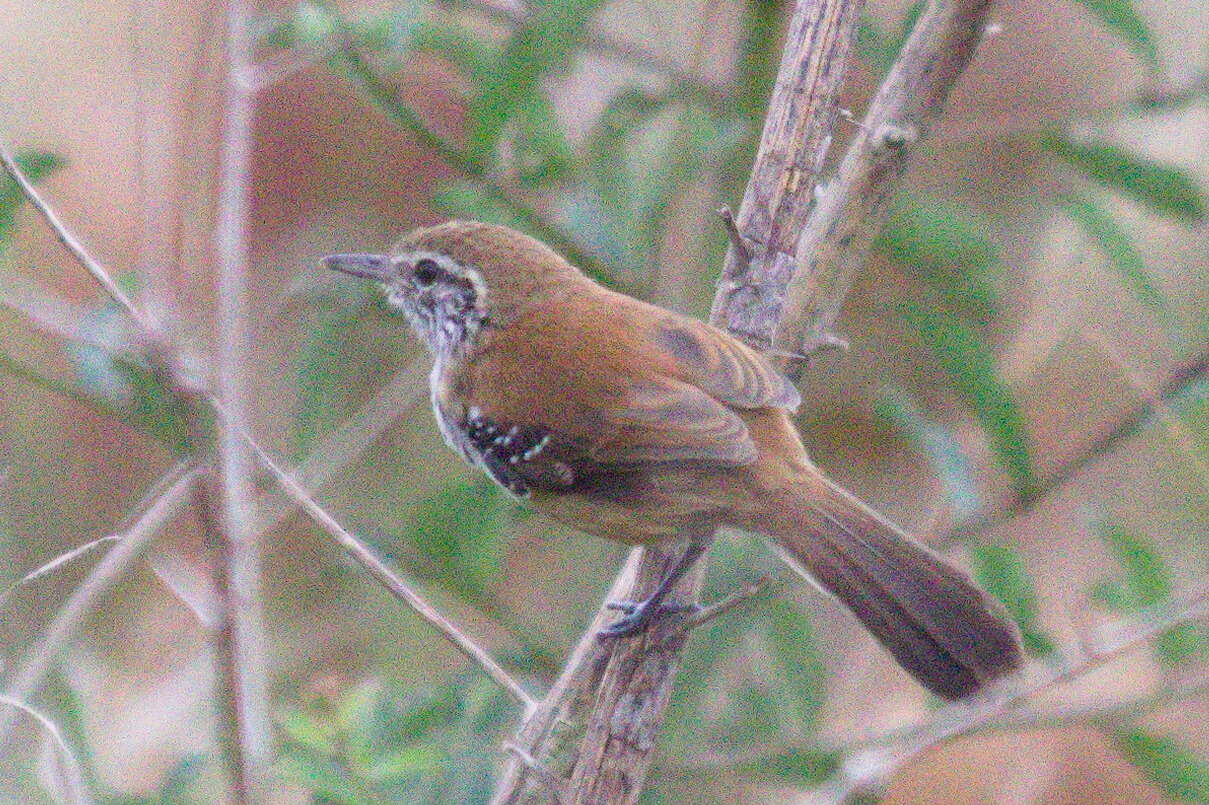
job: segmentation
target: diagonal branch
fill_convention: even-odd
[[[802,799],[799,805],[836,805],[878,796],[892,775],[907,762],[943,742],[1001,722],[1011,723],[1011,719],[1033,696],[1080,677],[1138,647],[1177,625],[1209,617],[1209,582],[1202,582],[1172,600],[1115,624],[1102,639],[1083,655],[1057,669],[1045,669],[1024,683],[1014,677],[1007,679],[999,689],[975,700],[954,703],[928,717],[924,723],[902,735],[875,740],[862,749],[852,752],[836,779]]]
[[[151,330],[151,323],[117,284],[106,270],[91,254],[77,238],[73,236],[21,169],[7,146],[0,142],[0,164],[17,185],[21,192],[45,220],[58,240],[88,272],[107,294],[117,302],[143,330]]]
[[[396,573],[389,568],[372,550],[329,515],[291,475],[279,467],[261,447],[249,441],[249,445],[263,466],[271,473],[288,496],[317,524],[325,531],[365,568],[367,572],[395,596],[406,603],[463,654],[476,663],[529,713],[535,708],[536,702],[512,676],[455,624],[430,604]]]

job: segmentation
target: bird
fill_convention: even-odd
[[[797,389],[762,354],[719,328],[606,288],[591,279],[542,242],[505,226],[462,220],[413,229],[384,254],[335,254],[322,259],[327,268],[379,283],[431,353],[430,402],[446,444],[510,493],[550,517],[584,532],[633,545],[688,546],[647,600],[614,604],[623,614],[599,634],[603,640],[637,636],[658,618],[687,607],[667,600],[675,583],[693,566],[722,527],[757,533],[772,541],[793,566],[846,607],[917,682],[946,700],[961,699],[1020,668],[1023,657],[1019,631],[1002,606],[960,570],[830,480],[809,458],[791,418],[801,402]]]

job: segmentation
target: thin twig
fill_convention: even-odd
[[[1047,670],[1031,678],[1009,677],[976,699],[954,703],[930,715],[924,723],[907,731],[875,738],[862,747],[849,750],[848,761],[837,778],[802,799],[800,805],[818,805],[822,803],[843,803],[853,796],[877,793],[897,770],[912,759],[942,742],[1003,721],[1010,724],[1006,717],[1033,696],[1085,675],[1130,651],[1177,625],[1209,616],[1209,581],[1205,581],[1167,602],[1119,622],[1106,631],[1113,632],[1091,651],[1059,669]]]
[[[62,777],[61,782],[67,802],[71,805],[89,805],[93,801],[84,781],[81,765],[56,724],[49,718],[38,710],[13,697],[0,694],[0,703],[23,712],[37,721],[53,742],[63,762]]]
[[[51,573],[58,568],[90,552],[96,548],[106,543],[120,540],[120,535],[114,534],[98,538],[59,555],[50,561],[27,573],[0,593],[0,609],[2,609],[11,595],[22,586],[28,583]]]
[[[1151,404],[1144,404],[1127,414],[1075,458],[1045,477],[1033,495],[1026,499],[1018,498],[1006,506],[963,521],[958,524],[934,544],[941,548],[975,537],[1027,514],[1037,505],[1071,482],[1083,471],[1123,442],[1137,434],[1160,418],[1159,410]],[[1209,377],[1209,351],[1195,356],[1188,362],[1176,368],[1153,395],[1161,406],[1168,406],[1206,382]]]
[[[751,258],[751,253],[740,232],[732,211],[729,206],[725,205],[716,210],[717,215],[721,218],[731,246],[735,251],[740,262],[748,271]]]
[[[62,606],[40,640],[28,651],[24,660],[5,688],[6,695],[18,700],[27,701],[37,689],[54,661],[87,615],[93,611],[101,597],[144,555],[156,533],[176,515],[187,501],[193,483],[202,470],[182,463],[175,466],[159,484],[167,484],[162,494],[153,500],[126,530],[118,535],[118,542],[98,563]],[[0,746],[4,746],[12,725],[11,717],[0,715]]]
[[[705,624],[721,616],[759,596],[767,590],[772,583],[772,576],[764,575],[755,581],[745,585],[734,592],[713,603],[703,607],[688,617],[683,624],[684,628],[693,629]]]
[[[462,653],[477,664],[529,713],[535,708],[536,702],[513,677],[492,658],[490,654],[429,603],[376,555],[372,549],[344,528],[329,514],[284,470],[258,445],[249,441],[250,447],[263,466],[272,474],[285,492],[320,526],[332,537],[377,580],[397,598],[403,601],[432,626]]]
[[[0,143],[0,162],[7,173],[17,184],[22,193],[46,221],[55,236],[62,244],[88,272],[107,294],[117,302],[143,330],[152,331],[151,323],[116,283],[109,273],[69,231],[54,211],[28,179],[5,144]]]

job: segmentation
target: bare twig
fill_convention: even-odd
[[[1209,353],[1201,353],[1179,367],[1151,394],[1160,407],[1148,403],[1127,414],[1075,458],[1044,478],[1033,496],[1027,499],[1017,499],[1007,506],[961,522],[935,544],[941,548],[985,532],[1011,521],[1031,511],[1036,504],[1046,499],[1068,484],[1084,470],[1118,446],[1150,425],[1162,419],[1162,409],[1204,383],[1209,375]]]
[[[786,289],[798,268],[798,238],[813,203],[816,183],[829,148],[839,92],[845,73],[855,27],[863,2],[862,1],[798,3],[790,25],[757,157],[736,222],[743,242],[749,245],[750,259],[745,262],[737,249],[729,250],[711,312],[711,321],[763,350],[771,346],[775,329],[781,318]]]
[[[180,463],[159,483],[167,485],[161,495],[153,500],[131,526],[118,536],[118,542],[98,563],[60,609],[42,637],[31,649],[5,689],[6,696],[22,701],[28,700],[41,683],[51,665],[87,615],[92,612],[99,600],[147,550],[155,534],[178,513],[187,500],[194,481],[201,471]],[[11,716],[0,715],[0,746],[4,745],[12,725]]]
[[[47,222],[55,236],[62,244],[88,272],[104,291],[120,305],[143,330],[152,331],[151,323],[116,283],[109,273],[69,231],[23,172],[6,145],[0,143],[0,162],[9,176],[15,181],[23,194]]]
[[[37,721],[53,742],[63,764],[61,780],[57,781],[63,786],[63,792],[69,805],[88,805],[93,801],[84,781],[81,765],[56,724],[42,713],[18,699],[0,693],[0,703],[23,712]]]
[[[396,597],[406,603],[462,653],[477,664],[521,705],[527,714],[535,708],[536,702],[513,677],[509,674],[482,648],[455,624],[439,612],[395,572],[390,569],[368,546],[344,528],[333,518],[286,472],[258,445],[250,443],[251,448],[265,468],[273,475],[286,493],[320,526],[332,537],[378,581]]]
[[[49,574],[58,568],[92,551],[96,548],[106,543],[121,540],[120,535],[114,534],[98,538],[59,555],[50,561],[27,573],[0,593],[0,610],[6,604],[9,597],[23,585]]]
[[[747,245],[744,241],[730,207],[724,205],[716,211],[722,221],[727,234],[730,246],[735,252],[741,265],[748,266],[751,260],[751,255]]]
[[[829,335],[857,271],[865,262],[888,212],[888,202],[900,184],[912,150],[926,135],[943,110],[947,96],[971,60],[985,27],[991,0],[931,0],[874,99],[833,180],[821,194],[796,243],[795,261],[802,265],[787,293],[784,316],[777,329],[775,343],[779,349],[808,355]],[[798,372],[803,367],[800,361],[792,367]]]
[[[688,617],[684,624],[685,628],[696,628],[717,618],[748,602],[764,593],[772,585],[772,576],[764,575],[755,581],[745,585],[734,592],[700,609]]]

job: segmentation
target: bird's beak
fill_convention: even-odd
[[[379,281],[386,281],[389,272],[390,264],[389,256],[376,254],[360,254],[352,253],[331,255],[323,258],[322,263],[327,268],[362,278]]]

